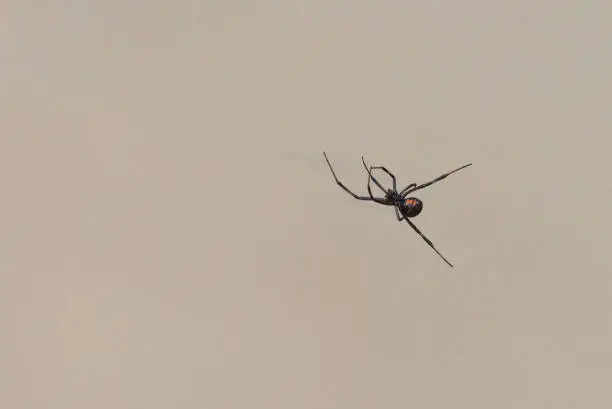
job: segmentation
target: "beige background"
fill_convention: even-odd
[[[2,190],[0,250],[0,408],[263,408],[470,408],[612,408],[612,286],[611,251],[612,9],[607,1],[307,1],[63,1],[4,1],[0,15],[0,186]],[[335,186],[320,151],[327,150],[341,178],[354,190],[366,192],[360,158],[389,167],[403,184],[425,181],[471,160],[475,165],[420,193],[426,208],[415,221],[457,267],[451,270],[389,209],[355,201]]]

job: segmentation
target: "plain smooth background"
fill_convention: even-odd
[[[612,300],[611,251],[612,11],[608,1],[293,1],[135,1],[4,1],[0,15],[0,227],[0,408],[205,408],[319,409],[345,408],[612,408]],[[353,189],[365,194],[366,177],[359,158],[392,169],[401,185],[428,180],[470,161],[475,165],[421,192],[425,208],[415,222],[457,267],[450,270],[407,225],[398,223],[392,210],[351,199],[335,185],[321,154],[326,149],[340,177]]]

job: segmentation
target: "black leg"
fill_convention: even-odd
[[[368,180],[367,188],[370,198],[377,203],[385,205],[390,205],[391,203],[386,199],[382,198],[378,198],[374,197],[372,192],[371,187],[370,180],[372,177],[371,172],[368,179]]]
[[[405,219],[406,219],[406,217],[401,215],[399,210],[398,207],[399,206],[395,206],[394,205],[396,214],[398,221],[402,222],[401,221]]]
[[[370,197],[364,196],[360,196],[354,193],[345,186],[337,177],[330,162],[329,161],[327,156],[325,152],[323,152],[326,161],[328,165],[337,184],[344,190],[356,199],[361,200],[374,201],[378,202],[382,200],[384,199],[382,199],[374,198],[370,192]]]
[[[371,198],[378,203],[385,205],[393,205],[393,202],[388,200],[387,198],[382,199],[378,199],[373,196],[370,182],[373,180],[378,187],[386,194],[387,191],[384,188],[374,177],[371,172],[372,168],[372,167],[368,168],[362,156],[362,161],[364,165],[365,166],[369,176],[367,186],[368,192]]]
[[[362,155],[362,161],[365,168],[368,173],[369,177],[368,181],[368,185],[371,179],[372,180],[382,192],[386,194],[387,193],[387,189],[384,188],[371,173],[371,169],[373,168],[367,166],[363,157]]]
[[[417,186],[417,184],[416,183],[412,183],[402,190],[400,193],[401,196],[404,197],[409,193],[410,193],[410,189],[411,189]]]
[[[397,190],[396,178],[395,177],[389,170],[382,166],[371,166],[368,168],[362,155],[362,161],[364,166],[368,172],[371,176],[377,186],[386,193],[388,191],[382,187],[378,181],[371,175],[371,171],[373,170],[380,169],[387,173],[392,179],[393,186],[393,190]]]
[[[409,219],[405,219],[410,226],[416,231],[416,233],[420,235],[425,241],[450,267],[454,268],[454,266],[437,250],[433,244]]]
[[[404,193],[411,193],[415,191],[429,186],[435,183],[444,179],[450,175],[463,169],[467,167],[472,165],[472,163],[469,163],[465,165],[449,172],[442,175],[431,181],[417,186],[411,189]]]

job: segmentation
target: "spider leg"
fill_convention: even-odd
[[[394,205],[396,215],[399,222],[405,219],[406,218],[405,216],[401,216],[400,212],[397,205],[395,207]]]
[[[411,189],[417,186],[417,184],[415,183],[413,183],[409,185],[400,192],[400,195],[403,197],[409,193],[410,193],[410,189]]]
[[[387,200],[385,199],[379,199],[374,197],[371,188],[370,181],[372,178],[371,172],[369,175],[367,187],[368,192],[371,199],[378,203],[387,205],[389,204]]]
[[[410,193],[415,191],[429,186],[435,183],[444,179],[450,175],[463,169],[467,167],[472,165],[472,163],[469,163],[456,169],[441,175],[433,180],[429,182],[424,183],[413,188],[407,191],[406,193]]]
[[[385,194],[387,193],[387,189],[384,188],[377,179],[373,176],[371,170],[372,172],[373,167],[368,167],[362,155],[362,162],[371,179]]]
[[[372,170],[380,169],[387,173],[392,179],[393,185],[393,190],[397,191],[397,185],[395,176],[386,168],[383,166],[372,166],[368,167],[365,162],[363,155],[362,157],[362,161],[364,166],[370,175]],[[378,186],[380,188],[386,193],[388,191],[382,187],[376,179],[372,176],[371,176],[374,181]]]
[[[429,246],[447,263],[450,267],[454,268],[454,266],[438,251],[430,240],[418,229],[416,225],[406,218],[406,222],[414,229],[416,233],[420,235]]]
[[[328,158],[325,152],[323,152],[326,161],[328,165],[337,184],[354,198],[358,200],[376,201],[377,203],[386,204],[384,200],[379,198],[375,198],[370,191],[370,197],[366,196],[360,196],[354,193],[349,189],[338,179]]]
[[[364,161],[362,156],[362,160],[364,165],[365,166],[369,176],[368,181],[367,187],[370,197],[378,203],[386,205],[394,205],[394,202],[386,198],[381,201],[379,198],[378,200],[373,196],[371,188],[371,183],[370,185],[371,180],[374,180],[375,184],[382,190],[386,193],[387,191],[379,184],[371,173],[372,167],[368,168]]]

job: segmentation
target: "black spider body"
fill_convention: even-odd
[[[363,165],[368,173],[368,182],[367,187],[369,196],[360,196],[354,193],[350,190],[338,179],[332,166],[325,152],[323,152],[325,158],[335,180],[338,185],[357,200],[373,201],[386,206],[393,206],[397,217],[398,221],[406,221],[428,244],[449,266],[454,267],[435,247],[431,241],[422,233],[410,219],[415,217],[421,213],[423,208],[423,202],[419,199],[412,196],[408,197],[409,194],[416,191],[429,186],[466,167],[471,166],[471,163],[441,175],[433,180],[419,185],[415,183],[410,184],[400,191],[397,190],[397,185],[395,176],[383,166],[367,166],[363,157],[362,158]],[[372,174],[372,170],[381,170],[388,174],[392,179],[393,185],[393,189],[385,189],[376,179]],[[374,197],[371,188],[370,182],[373,182],[381,191],[385,193],[385,197]]]
[[[383,200],[385,205],[396,206],[401,215],[407,218],[411,218],[415,217],[420,214],[423,208],[423,202],[419,198],[413,197],[409,197],[407,198],[403,196],[397,191],[392,189],[388,189]]]
[[[420,214],[423,208],[423,202],[419,199],[414,197],[410,197],[405,200],[399,205],[399,211],[404,217],[411,218],[415,217]]]

